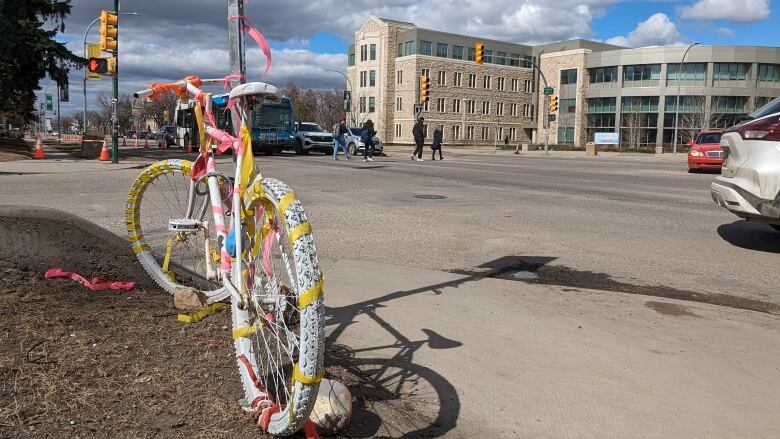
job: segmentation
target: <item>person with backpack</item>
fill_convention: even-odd
[[[433,140],[431,145],[432,153],[432,160],[435,160],[435,156],[437,149],[439,153],[440,160],[443,160],[442,151],[442,140],[443,134],[441,128],[437,126],[433,133]]]
[[[411,160],[423,161],[422,156],[425,135],[423,121],[424,123],[424,117],[419,117],[413,128],[412,132],[416,146],[411,156]],[[417,158],[414,158],[416,154]]]
[[[347,134],[346,119],[342,118],[338,124],[334,124],[332,133],[334,141],[333,152],[333,159],[338,161],[338,151],[339,147],[343,148],[346,159],[350,161],[350,154],[347,146],[345,140]]]
[[[361,141],[364,145],[364,161],[373,161],[374,149],[374,143],[373,138],[376,134],[373,122],[369,119],[363,124],[363,129],[361,135]]]

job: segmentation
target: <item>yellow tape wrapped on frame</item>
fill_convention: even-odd
[[[178,314],[177,319],[179,322],[186,323],[196,323],[219,310],[229,308],[231,305],[224,303],[214,303],[195,313],[191,315],[183,314]]]

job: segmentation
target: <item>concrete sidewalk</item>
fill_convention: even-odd
[[[373,384],[390,392],[386,399],[402,396],[414,402],[397,409],[406,415],[406,423],[380,423],[376,435],[384,437],[426,437],[599,438],[778,438],[780,421],[780,322],[776,316],[689,302],[548,286],[343,260],[329,266],[325,263],[328,347],[356,359],[365,372],[373,375]]]

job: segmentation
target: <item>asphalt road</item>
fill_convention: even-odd
[[[744,222],[710,202],[709,186],[715,174],[687,174],[684,158],[631,155],[602,155],[596,158],[559,152],[549,156],[533,153],[517,155],[500,151],[445,151],[445,161],[412,162],[405,150],[397,149],[369,164],[358,160],[336,162],[324,155],[258,157],[256,162],[265,175],[280,178],[294,188],[312,220],[319,254],[325,261],[358,260],[367,265],[388,263],[438,270],[480,271],[498,261],[566,268],[566,276],[607,279],[633,285],[657,285],[696,292],[724,294],[780,303],[780,254],[780,234],[765,225]],[[150,149],[144,158],[123,161],[121,165],[63,161],[34,172],[57,172],[53,174],[9,175],[23,166],[10,162],[0,164],[0,203],[55,207],[75,213],[123,235],[122,215],[126,190],[142,164],[150,163],[163,153]],[[24,170],[36,169],[27,161]],[[226,158],[222,169],[230,168]]]

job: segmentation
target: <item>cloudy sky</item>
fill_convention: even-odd
[[[266,81],[280,86],[292,80],[300,86],[319,88],[343,87],[343,77],[326,69],[345,71],[347,47],[359,26],[371,15],[412,22],[422,27],[520,43],[532,44],[574,38],[592,39],[632,47],[655,45],[680,45],[698,41],[703,44],[780,46],[780,34],[777,30],[779,0],[442,0],[386,0],[382,3],[368,0],[246,0],[246,14],[270,42],[273,53],[273,66]],[[123,12],[139,12],[139,16],[120,17],[120,93],[130,93],[154,81],[174,80],[195,73],[202,77],[221,77],[227,74],[227,9],[225,0],[123,0],[120,7]],[[72,0],[73,12],[67,19],[65,32],[57,37],[77,53],[83,53],[82,43],[85,29],[101,10],[112,5],[110,0]],[[70,78],[70,102],[61,104],[63,115],[83,107],[82,86],[83,71],[72,71]],[[259,80],[265,60],[251,41],[248,46],[248,79]],[[99,81],[88,81],[88,102],[91,106],[97,93],[110,93],[110,79],[104,78]],[[87,41],[98,42],[99,25],[94,25]]]

